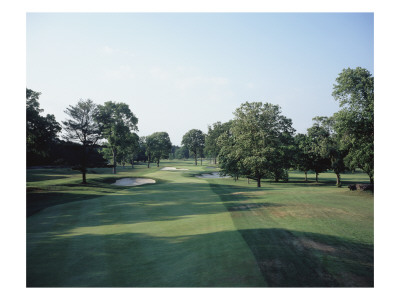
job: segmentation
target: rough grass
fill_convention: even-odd
[[[303,182],[303,173],[291,172],[289,183],[275,183],[264,181],[261,188],[256,188],[256,182],[247,183],[247,179],[198,179],[195,174],[210,172],[206,161],[196,168],[191,161],[166,161],[149,169],[144,165],[118,170],[118,175],[112,175],[110,169],[93,169],[88,176],[88,185],[80,185],[80,173],[64,169],[27,170],[27,286],[211,286],[373,286],[373,194],[366,192],[350,191],[346,188],[335,188],[335,174],[320,174],[321,183]],[[148,177],[156,180],[157,184],[132,187],[111,186],[116,179],[125,177]],[[343,175],[344,184],[355,182],[368,182],[368,177],[361,173]],[[191,169],[188,171],[158,171],[165,166]]]

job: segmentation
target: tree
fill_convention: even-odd
[[[221,139],[221,149],[219,157],[221,169],[223,173],[231,173],[247,177],[257,181],[257,186],[261,187],[261,179],[271,177],[276,179],[278,169],[283,174],[287,166],[284,162],[285,151],[283,149],[288,146],[287,142],[289,136],[293,136],[294,132],[291,120],[282,115],[279,106],[267,103],[255,102],[252,103],[246,102],[239,107],[234,113],[235,117],[233,121],[229,134],[224,134]]]
[[[208,132],[205,136],[205,148],[204,150],[210,157],[214,159],[214,164],[218,163],[217,162],[217,158],[220,150],[220,148],[218,144],[218,139],[224,132],[228,132],[231,124],[230,120],[229,122],[224,123],[218,122],[214,123],[212,126],[208,126]]]
[[[125,148],[123,150],[123,154],[127,162],[131,163],[132,168],[134,168],[134,162],[140,150],[139,140],[139,136],[135,133],[131,133],[126,137],[127,139],[127,144]]]
[[[194,129],[192,129],[185,134],[182,139],[182,145],[186,146],[189,150],[189,151],[193,152],[195,160],[195,164],[197,167],[197,159],[198,155],[200,155],[204,148],[205,141],[205,137],[204,133],[200,130]]]
[[[143,136],[139,138],[138,143],[138,151],[135,156],[135,160],[139,162],[139,161],[146,162],[147,158],[146,153],[146,137]]]
[[[324,145],[329,137],[329,131],[321,125],[322,119],[326,117],[313,117],[314,122],[313,126],[307,129],[309,141],[310,152],[312,164],[311,165],[311,170],[315,171],[316,177],[316,182],[318,182],[318,175],[323,172],[327,171],[330,167],[330,161],[325,149]]]
[[[307,172],[312,169],[313,165],[313,158],[311,153],[312,151],[310,138],[305,134],[297,134],[295,137],[295,142],[297,150],[295,156],[296,164],[296,168],[299,170],[304,172],[305,176],[305,181],[307,182],[308,181],[307,176]]]
[[[103,136],[107,141],[107,146],[111,151],[113,158],[113,174],[116,174],[116,166],[118,151],[125,147],[129,133],[137,130],[137,126],[138,120],[132,112],[127,104],[109,101],[97,107],[99,111],[96,118],[101,130]]]
[[[370,182],[373,183],[374,173],[374,78],[368,70],[358,67],[354,69],[349,68],[342,71],[337,78],[333,90],[332,94],[335,100],[339,102],[342,109],[334,115],[335,121],[335,128],[342,147],[347,149],[348,153],[345,159],[347,166],[351,169],[358,167],[368,174],[370,178]]]
[[[333,170],[336,175],[337,179],[336,186],[341,187],[340,173],[344,172],[345,170],[344,158],[347,152],[345,149],[341,149],[339,141],[337,135],[334,131],[334,124],[335,120],[332,116],[331,118],[325,117],[313,117],[314,124],[309,130],[310,135],[313,138],[312,149],[314,152],[316,157],[321,157],[319,161],[325,168]]]
[[[180,147],[176,150],[175,155],[177,159],[188,159],[189,157],[189,151],[187,147],[185,146],[181,147]]]
[[[95,119],[98,112],[97,106],[91,99],[83,100],[81,98],[75,106],[70,105],[64,112],[71,118],[62,122],[65,133],[64,138],[68,141],[74,141],[80,143],[82,147],[82,154],[80,170],[82,173],[82,183],[86,185],[87,161],[87,155],[88,149],[94,146],[101,137],[101,131],[98,124]]]
[[[171,150],[172,144],[169,137],[168,133],[164,132],[155,132],[146,138],[147,151],[148,155],[148,168],[150,163],[150,159],[154,159],[157,164],[157,167],[159,167],[159,163],[161,158],[168,158]]]
[[[52,144],[56,143],[58,134],[61,130],[61,127],[52,114],[47,114],[45,117],[40,114],[44,111],[41,108],[38,100],[41,93],[26,88],[26,136],[27,158],[27,164],[30,165],[41,160],[49,155],[49,151]]]

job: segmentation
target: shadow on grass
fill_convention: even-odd
[[[255,256],[260,269],[266,281],[270,286],[285,287],[373,287],[374,275],[373,261],[373,246],[353,242],[345,239],[332,236],[274,228],[269,229],[239,230]]]
[[[238,236],[236,231],[226,231],[213,233],[172,237],[158,237],[142,233],[86,234],[71,236],[59,236],[54,231],[47,236],[39,238],[31,237],[28,248],[27,265],[27,287],[81,286],[94,287],[104,286],[155,287],[225,287],[229,286],[312,287],[373,287],[373,247],[349,241],[337,237],[306,232],[290,231],[277,228],[271,229],[252,229],[239,231],[254,255],[258,265],[252,266],[246,255],[240,254],[241,246],[235,246]],[[254,269],[258,267],[265,281],[261,281]]]
[[[89,179],[87,184],[82,184],[80,180],[62,184],[55,185],[51,185],[44,187],[27,187],[26,200],[26,216],[28,217],[44,209],[52,206],[76,201],[87,200],[111,194],[131,188],[133,186],[121,186],[111,185],[117,180],[123,177],[117,177],[112,176],[108,177]],[[157,184],[163,184],[169,181],[157,179]],[[146,185],[136,186],[134,190],[139,190]],[[130,178],[135,176],[126,176]],[[147,176],[139,176],[144,178]]]

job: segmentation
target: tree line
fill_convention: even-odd
[[[68,146],[80,151],[80,160],[78,169],[82,172],[82,182],[86,183],[87,167],[95,165],[102,166],[110,160],[114,175],[118,164],[124,165],[130,163],[133,168],[135,160],[146,162],[149,168],[152,161],[159,166],[160,159],[186,159],[193,156],[196,165],[205,158],[220,166],[222,174],[229,175],[236,179],[240,177],[257,180],[257,187],[261,187],[261,179],[288,180],[288,170],[293,168],[304,172],[306,182],[308,170],[316,173],[316,182],[320,173],[331,169],[336,175],[337,186],[341,186],[340,176],[344,171],[359,168],[369,175],[372,184],[374,175],[374,78],[368,70],[359,67],[354,69],[344,69],[338,76],[334,85],[332,94],[335,100],[339,102],[341,109],[330,117],[316,116],[306,134],[295,134],[291,119],[283,116],[280,107],[269,103],[255,102],[246,102],[235,110],[233,119],[225,123],[217,122],[208,127],[207,134],[197,129],[190,129],[182,138],[181,147],[172,145],[167,132],[157,132],[145,137],[138,137],[138,119],[125,103],[109,101],[97,106],[91,99],[81,100],[74,106],[70,105],[65,111],[68,119],[59,124],[53,115],[42,116],[38,100],[40,93],[27,89],[26,95],[27,105],[27,163],[32,165],[38,158],[44,160],[51,155],[53,149],[64,149]],[[56,136],[64,129],[63,141]]]

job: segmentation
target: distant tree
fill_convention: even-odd
[[[96,118],[102,131],[102,135],[107,141],[107,146],[111,151],[113,158],[113,174],[116,174],[117,157],[118,151],[125,147],[126,141],[126,137],[132,132],[137,130],[137,126],[138,120],[132,112],[127,104],[109,101],[101,105],[98,106],[99,112]]]
[[[212,125],[213,126],[208,126],[208,132],[205,136],[205,147],[204,151],[209,155],[209,157],[213,159],[215,164],[217,163],[217,159],[220,149],[218,145],[218,138],[224,133],[229,131],[229,128],[231,124],[231,121],[225,123],[217,122]]]
[[[230,128],[230,134],[224,134],[221,139],[221,149],[219,157],[222,172],[234,175],[235,171],[239,175],[256,180],[259,188],[261,185],[261,179],[271,177],[276,179],[278,169],[283,174],[287,166],[283,158],[285,154],[284,148],[288,146],[287,142],[294,132],[291,120],[282,115],[279,106],[267,103],[255,102],[252,103],[246,102],[239,107],[234,113],[235,117]]]
[[[127,162],[131,163],[132,168],[134,168],[134,162],[140,150],[139,140],[139,136],[135,133],[130,133],[127,137],[127,144],[123,151],[124,156]]]
[[[149,159],[148,164],[148,168],[150,163],[150,158],[154,160],[157,164],[157,167],[159,167],[159,163],[161,158],[168,158],[172,146],[168,133],[164,132],[156,132],[146,137],[146,139],[147,151]]]
[[[192,129],[185,134],[182,139],[182,145],[186,146],[191,152],[193,152],[195,160],[195,165],[197,165],[197,159],[200,154],[203,150],[204,149],[205,137],[204,133],[200,130],[194,129]]]
[[[330,160],[325,149],[328,138],[329,140],[330,133],[328,129],[322,125],[323,121],[325,117],[317,117],[313,118],[314,123],[313,126],[307,129],[311,150],[312,161],[311,170],[315,171],[316,177],[316,182],[318,182],[318,175],[323,172],[327,171],[330,167]]]
[[[175,157],[178,159],[188,159],[189,157],[189,151],[187,147],[186,146],[182,146],[177,149],[175,153]]]
[[[336,184],[339,188],[341,186],[340,173],[343,173],[346,169],[344,159],[347,154],[347,150],[342,148],[338,135],[334,132],[335,117],[314,117],[314,127],[318,127],[322,134],[319,139],[318,144],[315,148],[319,155],[330,160],[330,164],[329,168],[336,174],[337,180]]]
[[[138,151],[135,156],[135,160],[139,162],[139,161],[144,162],[148,161],[147,160],[146,151],[146,137],[142,136],[143,137],[139,137],[138,144]]]
[[[354,69],[349,68],[342,71],[337,78],[334,86],[332,95],[340,104],[341,110],[334,115],[335,121],[335,128],[342,147],[347,149],[348,153],[345,159],[347,166],[351,169],[359,168],[366,172],[370,178],[370,182],[373,183],[374,177],[374,78],[369,71],[363,68],[358,67]]]
[[[312,149],[311,142],[307,135],[305,134],[297,134],[295,137],[295,142],[297,149],[295,156],[296,164],[296,168],[301,171],[305,173],[305,179],[306,183],[308,181],[307,176],[307,172],[313,168],[313,162]]]
[[[83,100],[81,98],[75,106],[70,105],[64,112],[70,117],[67,120],[62,122],[65,133],[64,138],[68,141],[77,142],[81,144],[82,150],[82,156],[80,168],[82,175],[82,183],[86,185],[87,161],[88,149],[94,147],[101,137],[101,131],[98,124],[95,119],[98,112],[97,106],[91,99]]]
[[[170,155],[169,153],[169,158],[170,160],[178,158],[176,156],[176,151],[181,147],[174,145],[172,145]]]
[[[52,114],[47,114],[45,117],[40,115],[44,110],[40,108],[39,99],[41,93],[28,89],[26,89],[26,141],[27,161],[27,165],[31,165],[36,162],[40,161],[49,155],[51,145],[57,142],[57,136],[61,129],[60,125]]]

